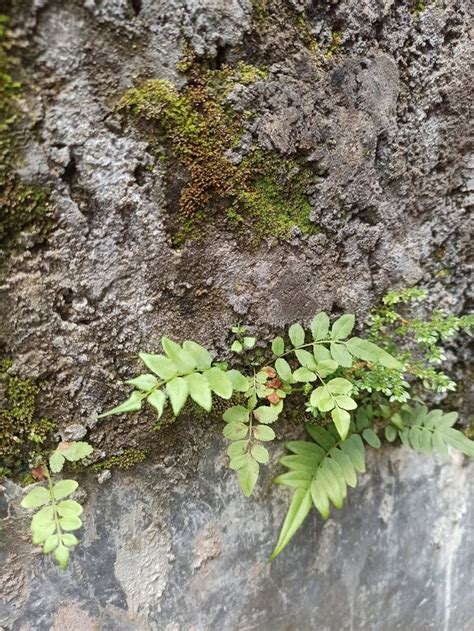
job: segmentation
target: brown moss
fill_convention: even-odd
[[[165,146],[169,156],[177,162],[177,167],[184,171],[186,181],[179,193],[179,210],[172,240],[177,246],[189,238],[195,238],[208,220],[221,210],[218,217],[231,219],[232,225],[253,233],[252,241],[257,242],[264,237],[288,238],[294,226],[304,233],[318,230],[309,220],[310,206],[305,192],[312,179],[310,170],[296,161],[283,159],[274,152],[269,153],[255,147],[238,165],[229,159],[230,152],[240,145],[245,122],[252,113],[235,111],[224,100],[236,83],[247,84],[266,77],[265,72],[252,66],[241,63],[234,68],[226,67],[216,70],[195,66],[189,71],[190,60],[186,57],[185,66],[190,74],[189,84],[179,92],[172,83],[162,80],[147,81],[143,86],[129,90],[121,101],[120,108],[148,124],[148,133]]]

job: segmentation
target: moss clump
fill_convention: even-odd
[[[278,156],[257,151],[246,160],[246,167],[252,176],[249,186],[237,192],[235,201],[227,214],[238,222],[245,222],[246,215],[252,217],[256,243],[263,237],[273,236],[282,239],[288,238],[296,227],[302,234],[313,234],[319,231],[318,227],[310,221],[311,206],[307,197],[307,191],[313,180],[313,175],[310,170],[293,159],[282,159]]]
[[[124,450],[122,454],[118,455],[113,455],[99,462],[94,464],[90,467],[93,471],[98,472],[108,469],[115,468],[127,470],[144,461],[147,455],[147,451],[139,448],[129,448]]]
[[[270,14],[270,0],[251,0],[252,10],[252,15],[254,20],[258,23],[263,22],[269,18]]]
[[[427,7],[425,0],[416,0],[415,4],[411,10],[412,15],[416,17],[418,17]]]
[[[2,394],[0,405],[0,475],[10,475],[26,469],[28,463],[34,460],[35,456],[40,454],[43,446],[51,436],[56,427],[53,422],[45,418],[37,418],[35,399],[40,388],[29,380],[9,375],[7,371],[11,367],[12,361],[3,359],[0,363],[0,390]]]
[[[215,91],[222,92],[222,86],[213,86],[197,80],[181,94],[170,82],[162,80],[148,81],[140,88],[130,90],[122,101],[122,107],[126,107],[134,114],[158,124],[164,140],[168,141],[175,156],[189,173],[189,181],[181,193],[180,206],[181,212],[184,217],[193,215],[208,204],[218,190],[222,196],[228,194],[231,181],[236,180],[237,168],[227,160],[224,154],[232,144],[236,135],[240,134],[240,126],[236,116],[210,95]]]
[[[0,14],[0,249],[8,250],[14,245],[17,235],[22,231],[33,226],[41,228],[46,226],[49,221],[49,213],[48,194],[44,189],[27,185],[21,181],[16,171],[19,164],[18,154],[22,144],[21,129],[25,117],[21,110],[20,103],[22,88],[21,83],[14,78],[14,74],[18,74],[18,65],[8,52],[10,47],[7,35],[8,17]]]
[[[186,174],[186,182],[180,192],[180,205],[173,237],[174,244],[179,245],[187,239],[197,237],[200,229],[215,209],[221,210],[220,217],[228,217],[253,233],[256,241],[266,236],[288,238],[294,225],[304,234],[316,229],[309,220],[310,206],[304,190],[311,180],[309,169],[293,161],[283,160],[274,153],[264,153],[256,148],[237,165],[229,159],[229,154],[240,145],[245,120],[253,114],[246,112],[237,112],[224,101],[236,83],[249,84],[266,76],[265,71],[241,62],[236,68],[225,67],[217,70],[193,67],[188,85],[179,92],[171,82],[160,80],[147,81],[143,86],[129,90],[120,102],[120,108],[148,123],[148,132],[155,135]],[[189,68],[190,60],[186,58],[185,68]]]
[[[341,44],[342,37],[342,33],[337,31],[333,31],[331,35],[332,40],[330,45],[324,57],[328,60],[332,59],[338,52],[340,48]]]

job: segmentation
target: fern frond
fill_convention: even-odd
[[[286,444],[287,449],[292,453],[281,458],[280,462],[290,470],[274,479],[276,483],[296,489],[280,533],[278,541],[270,559],[273,559],[283,550],[300,527],[313,505],[325,520],[329,517],[331,504],[341,509],[347,493],[347,486],[355,487],[357,483],[357,472],[365,472],[365,448],[360,435],[354,434],[342,441],[335,426],[331,424],[327,430],[309,422],[305,427],[314,442],[304,441],[291,441]]]
[[[426,406],[419,406],[415,408],[406,408],[402,415],[404,428],[398,431],[402,443],[409,446],[419,453],[431,454],[433,449],[445,457],[449,454],[449,446],[474,459],[474,441],[470,440],[461,432],[453,427],[459,415],[455,412],[445,413],[441,410],[437,409],[429,411]]]

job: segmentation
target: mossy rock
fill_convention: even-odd
[[[29,464],[42,454],[44,448],[49,442],[56,427],[55,423],[48,419],[39,417],[36,411],[36,398],[39,391],[39,386],[28,379],[10,375],[8,371],[12,364],[11,360],[1,360],[0,368],[0,476],[18,474],[27,470]]]
[[[35,228],[39,232],[50,223],[51,216],[48,192],[44,188],[30,185],[23,182],[16,171],[21,164],[20,155],[23,144],[22,132],[26,118],[20,103],[22,96],[22,85],[16,77],[22,74],[19,63],[10,53],[10,44],[7,31],[8,17],[0,14],[0,251],[9,251],[15,246],[18,236],[23,230]]]
[[[180,180],[177,173],[182,172],[185,183],[179,192],[179,209],[172,229],[173,243],[178,246],[188,239],[196,238],[205,228],[206,223],[218,220],[228,220],[238,233],[244,233],[246,241],[255,244],[268,237],[286,239],[292,236],[294,230],[306,234],[319,231],[309,218],[311,207],[306,193],[314,178],[310,168],[293,160],[284,159],[275,152],[266,152],[255,146],[238,164],[230,160],[230,154],[240,146],[245,121],[253,114],[249,112],[233,110],[225,99],[237,83],[248,85],[267,76],[265,71],[241,62],[233,68],[210,69],[198,64],[192,67],[187,57],[185,66],[189,74],[189,83],[180,91],[170,81],[153,80],[128,91],[121,100],[119,109],[143,124],[161,159],[164,146],[175,182]]]

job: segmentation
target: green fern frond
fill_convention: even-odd
[[[314,442],[304,441],[291,441],[286,444],[287,449],[292,453],[281,458],[280,462],[290,470],[274,479],[276,483],[296,489],[281,530],[277,544],[271,556],[271,561],[283,550],[295,534],[314,505],[325,520],[329,517],[331,504],[341,509],[347,493],[347,486],[355,487],[357,483],[357,472],[365,473],[365,447],[359,434],[353,434],[342,441],[336,428],[332,423],[327,430],[309,422],[305,427]]]
[[[459,417],[456,412],[445,413],[441,410],[437,409],[429,411],[426,406],[421,405],[415,408],[406,407],[402,414],[403,428],[397,430],[402,443],[409,446],[419,453],[430,454],[435,450],[443,456],[449,456],[449,446],[461,452],[474,459],[474,442],[453,427]]]

